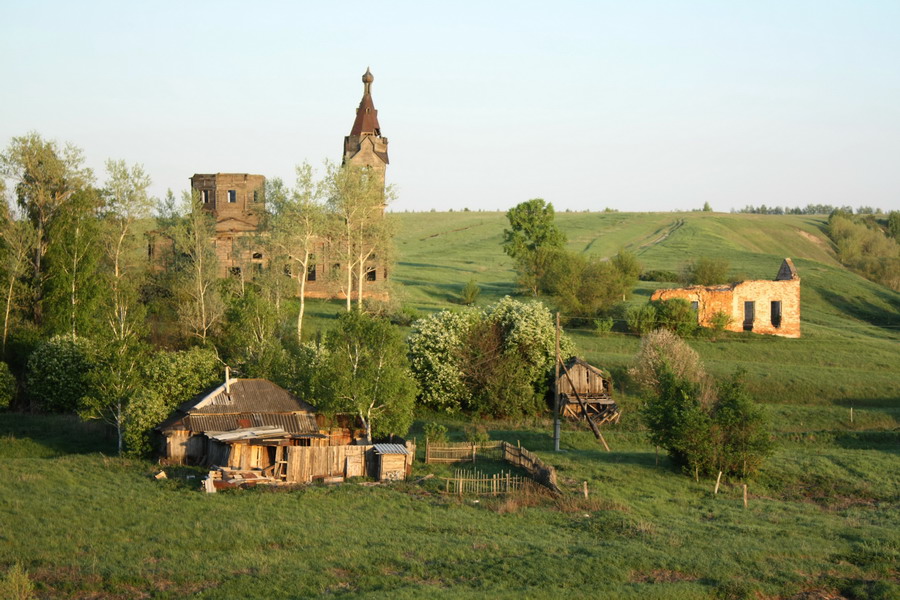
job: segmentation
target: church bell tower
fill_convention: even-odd
[[[388,155],[388,139],[382,136],[376,110],[371,95],[371,88],[374,78],[368,68],[362,78],[364,86],[364,91],[350,134],[344,138],[343,164],[348,164],[370,167],[378,172],[383,185],[386,167],[389,162]]]

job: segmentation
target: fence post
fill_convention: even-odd
[[[474,442],[472,442],[472,459],[473,465],[476,461],[476,443]]]

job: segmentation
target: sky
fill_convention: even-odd
[[[897,0],[596,1],[312,2],[53,2],[0,0],[0,145],[29,131],[82,148],[101,185],[109,157],[142,164],[153,179],[153,194],[187,190],[193,173],[248,172],[293,181],[296,164],[339,160],[363,91],[361,76],[369,66],[375,78],[371,91],[391,153],[387,179],[398,188],[393,211],[504,210],[531,198],[543,198],[560,210],[669,211],[699,209],[705,202],[723,212],[749,205],[804,206],[811,203],[900,209],[900,4]]]

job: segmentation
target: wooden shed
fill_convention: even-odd
[[[374,451],[377,461],[377,479],[380,481],[391,481],[404,480],[411,470],[413,457],[407,447],[399,444],[382,443],[374,445]]]
[[[558,381],[561,415],[568,418],[581,419],[588,417],[596,424],[616,420],[618,415],[618,408],[611,395],[612,389],[609,377],[600,369],[577,357],[573,357],[566,362]]]
[[[210,464],[222,464],[225,441],[237,442],[242,437],[255,439],[253,445],[262,445],[261,438],[278,438],[278,445],[328,445],[328,436],[320,433],[316,418],[316,409],[274,383],[263,379],[232,379],[226,376],[226,381],[212,390],[202,393],[179,406],[156,430],[164,437],[161,452],[164,459],[171,463]],[[237,435],[228,440],[228,432]]]

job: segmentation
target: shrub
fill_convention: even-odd
[[[657,315],[655,305],[648,303],[638,306],[630,307],[626,312],[626,321],[628,328],[631,332],[643,335],[648,334],[656,328]]]
[[[439,423],[430,422],[425,424],[424,431],[425,436],[429,443],[443,443],[447,441],[447,428]]]
[[[709,320],[709,326],[714,334],[720,334],[726,330],[733,320],[732,316],[723,311],[716,311]]]
[[[698,326],[698,322],[697,313],[693,310],[689,301],[681,298],[674,298],[667,300],[655,301],[651,303],[656,308],[656,327],[666,329],[682,337],[686,337],[694,333]]]
[[[595,331],[598,335],[602,336],[607,334],[611,332],[613,328],[614,324],[614,319],[611,317],[607,317],[603,318],[598,318],[593,321]]]
[[[642,273],[639,278],[641,281],[668,282],[676,283],[681,281],[680,275],[672,271],[662,270],[649,270]]]
[[[460,303],[466,306],[474,305],[481,292],[481,288],[477,284],[474,279],[471,279],[463,286],[460,297]]]
[[[408,340],[410,358],[414,374],[419,384],[421,402],[432,408],[450,412],[465,410],[500,416],[513,416],[536,411],[548,387],[548,377],[553,365],[555,350],[555,328],[549,310],[540,302],[524,303],[507,297],[481,310],[471,309],[459,312],[444,311],[417,321]],[[572,354],[572,343],[566,335],[561,337],[561,351],[566,358]]]
[[[93,348],[89,342],[83,338],[75,339],[57,336],[39,345],[28,359],[26,381],[26,389],[32,405],[46,412],[75,412],[82,397],[88,394],[89,386],[87,375],[91,368],[91,357]]]
[[[676,378],[707,387],[706,381],[707,376],[698,354],[673,332],[664,329],[660,329],[643,336],[641,340],[641,346],[628,371],[630,377],[647,395],[659,395],[662,391],[660,386],[662,370],[671,370]]]
[[[0,581],[0,597],[11,600],[31,600],[36,597],[35,594],[34,586],[27,572],[17,561]]]
[[[11,372],[6,362],[0,362],[0,410],[8,409],[12,404],[17,392],[17,383],[15,378]]]
[[[682,273],[682,280],[685,285],[714,285],[728,283],[728,278],[729,264],[727,260],[719,258],[713,259],[702,257],[686,264]]]
[[[473,423],[466,426],[465,429],[466,440],[471,443],[480,444],[485,443],[490,441],[490,437],[486,427],[483,425]]]

